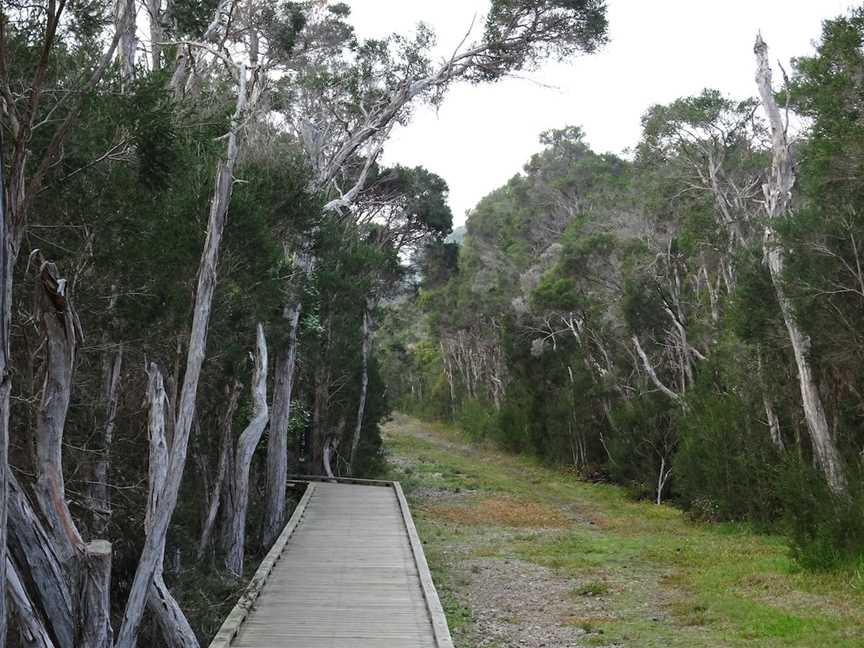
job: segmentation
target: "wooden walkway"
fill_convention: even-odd
[[[310,483],[301,502],[273,549],[266,557],[245,594],[212,643],[210,648],[452,648],[453,644],[404,495],[398,482],[338,483]]]

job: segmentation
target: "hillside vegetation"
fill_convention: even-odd
[[[624,489],[612,485],[586,483],[570,472],[545,466],[531,457],[519,457],[470,440],[459,428],[398,415],[384,429],[391,475],[405,485],[458,648],[570,646],[609,646],[707,648],[750,646],[859,647],[864,626],[861,574],[816,574],[802,569],[789,556],[782,537],[754,534],[741,524],[702,524],[672,507],[633,500]]]
[[[471,437],[570,468],[585,479],[621,483],[638,499],[676,502],[698,520],[744,522],[785,533],[800,564],[817,569],[859,565],[864,551],[864,501],[861,476],[864,350],[860,323],[864,314],[864,195],[862,191],[864,67],[864,11],[827,21],[815,55],[797,59],[787,84],[775,93],[763,42],[756,43],[754,98],[729,98],[714,89],[646,109],[641,137],[628,158],[592,151],[578,126],[543,133],[543,150],[528,161],[523,172],[484,198],[469,215],[463,246],[440,247],[425,257],[426,277],[413,300],[391,311],[382,347],[391,400],[405,412],[458,422]],[[800,128],[787,128],[790,115]]]

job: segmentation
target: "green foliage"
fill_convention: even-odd
[[[855,467],[850,476],[850,493],[842,497],[831,493],[822,477],[813,467],[802,462],[795,455],[790,455],[784,465],[779,482],[779,490],[791,535],[793,556],[804,567],[822,570],[851,566],[859,568],[864,554],[864,491],[860,477],[860,467]]]
[[[748,520],[767,525],[775,521],[780,504],[776,486],[781,458],[771,443],[769,429],[756,415],[755,407],[734,393],[718,393],[708,385],[700,385],[700,389],[688,397],[689,412],[680,418],[680,444],[674,460],[675,488],[684,507],[706,510],[707,503],[711,503],[710,518],[725,520]]]

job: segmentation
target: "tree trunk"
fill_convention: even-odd
[[[161,54],[162,48],[161,43],[163,39],[161,8],[161,0],[147,0],[147,7],[149,15],[150,42],[152,70],[155,74],[161,70]]]
[[[115,0],[115,20],[116,30],[119,34],[118,56],[122,83],[125,89],[134,81],[135,63],[135,55],[137,47],[136,34],[136,9],[135,0]]]
[[[349,476],[353,475],[357,453],[359,445],[366,405],[368,389],[368,365],[371,343],[371,336],[372,306],[371,300],[367,300],[361,327],[361,387],[356,421],[352,441],[347,472]]]
[[[216,479],[211,494],[206,516],[202,528],[197,551],[197,556],[200,561],[210,545],[212,533],[217,517],[222,496],[223,486],[228,476],[228,469],[233,448],[232,427],[234,416],[238,403],[242,386],[240,382],[235,382],[233,389],[229,391],[226,385],[226,395],[228,399],[228,406],[223,422],[219,459]]]
[[[221,242],[233,188],[233,171],[238,155],[237,133],[246,107],[246,66],[241,63],[238,76],[240,83],[236,109],[229,134],[225,159],[220,161],[217,167],[205,242],[200,265],[186,365],[168,471],[164,489],[134,577],[115,648],[134,648],[143,615],[146,596],[162,558],[167,530],[175,508],[185,466],[189,436],[194,415],[198,384],[206,350],[206,341]]]
[[[119,400],[119,392],[120,376],[122,368],[123,349],[121,345],[112,354],[106,353],[103,359],[103,372],[102,376],[103,386],[104,419],[97,428],[95,442],[97,457],[93,467],[92,481],[89,490],[89,505],[93,517],[92,524],[93,535],[98,538],[105,533],[111,514],[111,501],[108,475],[110,463],[110,452]]]
[[[9,558],[17,565],[19,574],[27,591],[31,593],[30,599],[43,614],[47,624],[47,630],[56,648],[75,648],[75,626],[72,595],[65,577],[63,568],[49,536],[26,495],[14,476],[10,473],[8,506],[9,540]]]
[[[763,364],[761,349],[757,348],[757,368],[760,385],[762,393],[763,407],[766,414],[766,421],[769,427],[770,437],[773,444],[781,453],[786,450],[782,435],[780,426],[780,422],[775,410],[774,404],[767,386]]]
[[[254,452],[262,436],[269,418],[267,399],[267,378],[268,356],[266,342],[262,324],[257,325],[257,348],[252,388],[253,410],[252,418],[238,440],[233,472],[233,502],[235,507],[230,516],[231,522],[231,531],[229,549],[226,558],[226,568],[237,577],[242,576],[245,548],[245,531],[249,491],[249,472]]]
[[[112,554],[112,545],[104,540],[97,540],[86,544],[82,564],[82,582],[78,611],[79,637],[75,648],[111,648],[113,643],[113,632],[111,624],[110,585]]]
[[[767,46],[759,35],[756,42],[757,69],[756,80],[763,106],[768,116],[771,128],[773,157],[770,176],[763,186],[767,219],[764,232],[763,247],[775,291],[792,346],[798,372],[802,403],[815,458],[834,494],[844,494],[847,489],[845,470],[829,426],[820,394],[817,380],[810,362],[811,340],[799,325],[795,305],[786,293],[784,282],[785,251],[777,237],[773,222],[788,215],[795,180],[794,167],[786,132],[772,87],[772,75],[767,53]]]
[[[148,472],[149,486],[145,526],[147,534],[151,534],[164,492],[168,470],[169,453],[165,432],[165,415],[167,398],[161,373],[156,365],[151,363],[148,372],[148,391],[147,398],[150,410],[148,427],[150,448]],[[147,593],[147,608],[159,628],[165,644],[168,648],[200,648],[197,639],[179,605],[168,589],[163,579],[164,557],[164,540],[163,550],[158,559],[152,582]]]
[[[680,395],[668,388],[659,378],[649,358],[643,349],[637,336],[633,335],[631,339],[638,354],[643,364],[643,366],[651,381],[662,393],[678,404],[683,406],[684,402]]]
[[[323,423],[329,400],[329,387],[324,367],[318,367],[314,373],[314,379],[313,398],[310,437],[310,447],[308,451],[309,469],[310,474],[320,474],[324,471],[323,456],[325,437],[324,439]]]
[[[268,549],[276,539],[285,523],[288,433],[297,351],[297,334],[301,308],[299,302],[286,308],[286,316],[289,326],[289,335],[287,347],[277,358],[273,400],[273,411],[270,424],[267,453],[265,508],[262,536],[262,545]]]
[[[18,642],[22,647],[31,648],[56,648],[47,630],[47,626],[41,613],[33,604],[27,591],[13,564],[7,557],[6,562],[7,586],[6,592],[15,619],[18,632]]]
[[[7,525],[9,486],[8,452],[11,381],[10,333],[11,327],[11,310],[14,260],[15,256],[13,226],[6,209],[6,180],[4,170],[5,165],[0,162],[0,593],[6,591],[7,539]],[[6,596],[0,595],[0,647],[5,641],[7,626]],[[3,129],[0,127],[0,159],[4,154]]]
[[[66,280],[59,277],[56,266],[52,263],[42,262],[36,282],[36,300],[38,317],[45,337],[46,367],[40,402],[36,418],[36,466],[37,478],[34,489],[35,496],[57,555],[71,586],[76,590],[80,575],[80,562],[85,553],[84,544],[67,504],[62,464],[63,438],[66,418],[71,397],[73,372],[78,332],[76,328],[77,320],[66,289]]]

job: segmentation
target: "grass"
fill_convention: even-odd
[[[675,508],[632,501],[621,488],[604,484],[588,484],[527,458],[505,454],[491,447],[470,445],[457,429],[398,416],[386,429],[386,444],[391,457],[391,477],[401,480],[414,503],[414,511],[436,578],[443,586],[445,603],[459,647],[474,646],[472,614],[460,593],[465,577],[445,558],[453,553],[499,560],[520,559],[550,568],[582,584],[573,589],[573,615],[561,621],[585,629],[587,644],[641,646],[737,646],[864,647],[864,578],[861,571],[814,573],[801,570],[792,559],[782,537],[755,534],[741,525],[693,523]],[[601,617],[581,615],[580,600],[602,598],[611,614]]]

